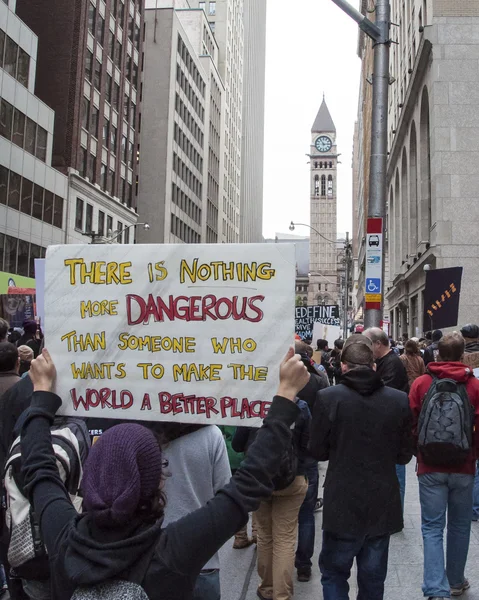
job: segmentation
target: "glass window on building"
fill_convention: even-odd
[[[44,190],[44,202],[43,221],[51,226],[53,223],[53,209],[54,195],[52,191]]]
[[[104,121],[103,128],[103,136],[102,134],[103,145],[107,148],[108,148],[109,140],[109,133],[110,125],[109,121],[105,119]]]
[[[53,225],[56,227],[61,229],[63,224],[63,199],[59,196],[55,195],[54,200],[54,212]]]
[[[84,96],[83,96],[82,100],[81,113],[81,125],[84,129],[88,129],[89,117],[90,103],[89,99]]]
[[[85,230],[87,233],[91,233],[93,229],[93,207],[92,205],[87,203],[86,206],[85,226]]]
[[[101,78],[102,64],[97,60],[99,59],[95,59],[95,66],[94,83],[94,87],[98,90],[102,89],[101,88]]]
[[[21,276],[28,277],[29,275],[29,254],[30,244],[26,241],[18,239],[18,248],[17,269],[16,274]]]
[[[101,164],[100,177],[100,184],[103,190],[106,191],[107,187],[107,169],[106,165],[103,163]]]
[[[216,1],[214,1],[210,0],[209,5],[209,15],[212,16],[216,15]]]
[[[0,204],[7,205],[7,200],[8,180],[9,172],[6,167],[0,165]]]
[[[47,131],[40,126],[38,126],[37,129],[36,152],[35,155],[39,160],[46,161],[47,147]]]
[[[125,14],[125,5],[123,1],[122,0],[118,0],[118,15],[117,19],[120,26],[121,27],[123,28],[124,24]]]
[[[113,17],[115,18],[117,17],[118,9],[118,0],[111,0],[111,5],[110,10]]]
[[[109,57],[113,60],[114,59],[114,55],[116,42],[116,37],[114,32],[110,29],[109,28],[108,41],[108,53]]]
[[[138,66],[133,60],[132,75],[132,83],[135,88],[138,88],[138,84],[139,70]]]
[[[120,91],[120,87],[118,83],[114,82],[113,87],[112,107],[118,112],[119,106]]]
[[[35,122],[31,119],[27,117],[26,122],[25,148],[26,151],[32,154],[35,153],[36,133],[37,126]]]
[[[32,243],[31,245],[30,243],[30,266],[29,268],[31,277],[34,277],[35,269],[35,262],[34,264],[35,259],[42,258],[42,253],[43,255],[44,250],[43,248],[37,245]]]
[[[41,220],[43,215],[43,197],[44,191],[43,187],[39,186],[35,184],[33,191],[33,198],[32,217],[36,218]]]
[[[130,103],[130,124],[132,128],[135,128],[136,118],[136,105],[132,100]]]
[[[83,231],[83,222],[84,204],[83,200],[79,198],[77,198],[76,203],[75,224],[75,228],[80,231]]]
[[[116,154],[117,140],[117,127],[111,125],[110,130],[110,151]]]
[[[90,124],[90,131],[93,136],[97,138],[98,138],[98,126],[99,114],[99,110],[95,105],[91,106],[90,117],[91,121]]]
[[[98,214],[98,224],[97,231],[98,235],[103,236],[105,235],[105,214],[103,211],[99,211]]]
[[[205,10],[206,2],[202,1],[200,1],[199,4],[199,8]]]
[[[6,39],[5,49],[4,64],[4,69],[7,73],[13,77],[16,77],[16,73],[18,53],[18,46],[7,34]]]
[[[90,82],[92,81],[93,67],[93,55],[91,51],[87,49],[85,57],[85,75],[86,79]]]
[[[107,216],[107,230],[106,235],[109,236],[111,235],[113,228],[113,219],[111,216]]]
[[[10,236],[6,235],[5,238],[5,272],[16,273],[17,264],[17,252],[18,240]]]
[[[124,232],[124,242],[125,244],[129,244],[130,242],[130,229],[126,228]]]
[[[21,196],[21,200],[20,211],[25,214],[31,215],[32,211],[33,186],[33,182],[23,177]]]
[[[0,105],[0,135],[11,141],[12,136],[13,120],[13,106],[9,103],[2,99]]]
[[[129,111],[129,97],[125,92],[124,96],[123,115],[126,120],[128,119]]]
[[[212,32],[215,33],[215,22],[209,22],[210,27]]]
[[[115,45],[114,59],[114,63],[115,63],[117,67],[121,69],[122,55],[122,45],[118,40]]]
[[[135,17],[130,14],[128,16],[128,36],[131,42],[133,42],[134,38],[134,25],[135,23],[134,18]]]
[[[87,175],[89,179],[92,183],[96,183],[96,156],[90,153],[89,152],[88,160],[88,164]]]
[[[5,43],[6,35],[4,31],[0,29],[0,68],[3,68],[4,64],[4,59]],[[0,262],[0,266],[1,268],[1,264]]]
[[[17,79],[20,83],[26,87],[28,86],[30,59],[29,55],[21,48],[19,48],[18,54],[17,75]]]
[[[111,104],[112,96],[112,92],[113,80],[112,76],[108,73],[106,74],[105,89],[105,93],[106,101]]]
[[[8,206],[18,211],[20,207],[21,183],[21,175],[10,171],[9,183],[8,194]]]
[[[104,44],[105,20],[104,19],[101,15],[98,15],[96,25],[96,39],[101,46],[105,45]]]
[[[88,28],[90,32],[94,37],[95,34],[95,27],[96,7],[90,2],[89,1],[88,8]]]
[[[121,144],[121,156],[122,160],[126,163],[127,162],[128,148],[128,142],[127,137],[123,135],[122,137]]]
[[[25,129],[26,119],[25,114],[15,108],[14,114],[13,125],[13,132],[12,141],[18,146],[22,148],[24,147],[25,139]]]
[[[123,243],[123,223],[119,221],[118,220],[117,228],[118,236],[116,240],[119,243]]]

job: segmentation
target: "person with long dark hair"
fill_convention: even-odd
[[[73,596],[86,598],[122,587],[123,598],[148,598],[152,600],[190,600],[200,571],[205,564],[247,521],[249,512],[256,510],[262,500],[270,497],[273,491],[272,480],[279,468],[280,458],[292,442],[291,427],[300,413],[294,400],[309,378],[306,367],[291,347],[281,366],[279,388],[261,428],[244,461],[231,481],[205,506],[163,528],[163,516],[166,499],[162,489],[163,460],[161,447],[153,432],[138,424],[120,424],[106,431],[93,446],[85,464],[82,485],[84,514],[78,515],[60,477],[51,443],[50,427],[62,400],[51,391],[57,371],[47,350],[32,362],[30,374],[34,389],[31,405],[22,415],[17,426],[21,430],[24,488],[33,505],[50,559],[52,600],[69,600]]]

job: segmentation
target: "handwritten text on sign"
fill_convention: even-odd
[[[62,414],[144,420],[164,420],[194,423],[259,425],[266,414],[277,387],[280,363],[293,338],[294,270],[294,245],[111,245],[53,246],[47,250],[45,304],[46,344],[52,355],[58,371],[57,392],[63,399]]]

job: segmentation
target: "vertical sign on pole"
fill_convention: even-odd
[[[383,218],[368,218],[367,222],[366,253],[365,299],[366,305],[366,310],[371,309],[381,310],[383,293]]]

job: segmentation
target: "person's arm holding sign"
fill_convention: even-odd
[[[281,366],[279,388],[266,418],[240,467],[231,480],[206,506],[171,524],[166,528],[165,533],[160,542],[166,553],[173,557],[172,567],[179,572],[199,571],[209,558],[248,521],[248,513],[257,510],[262,500],[270,497],[273,491],[272,479],[277,472],[279,465],[279,458],[291,443],[292,433],[291,427],[301,412],[294,401],[297,394],[307,383],[309,375],[299,355],[295,355],[291,347]],[[188,558],[185,563],[184,549],[186,545],[189,549]]]

